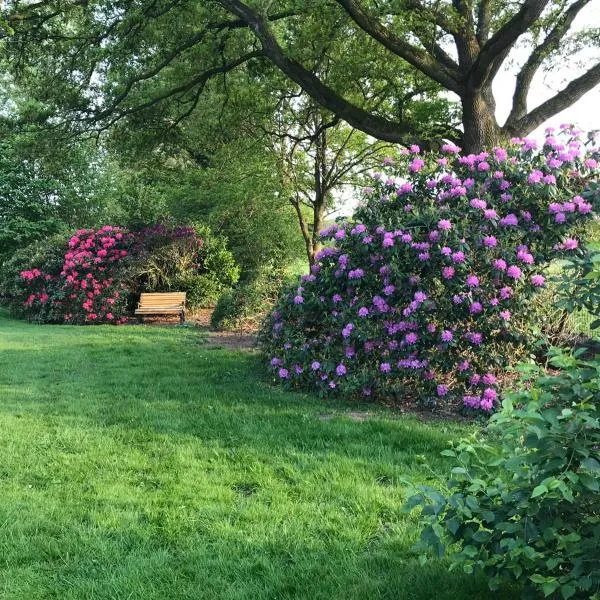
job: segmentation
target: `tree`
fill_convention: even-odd
[[[269,242],[270,256],[279,255],[285,235],[297,235],[286,226],[289,220],[284,213],[291,207],[302,235],[309,266],[320,248],[319,232],[325,220],[347,195],[342,192],[350,186],[360,185],[361,175],[380,164],[385,155],[394,153],[392,143],[374,142],[366,134],[348,126],[339,118],[322,108],[274,68],[262,68],[259,82],[251,71],[241,70],[229,74],[226,80],[213,80],[208,83],[193,112],[184,120],[177,122],[178,105],[167,101],[158,114],[147,111],[130,115],[113,127],[110,134],[110,144],[125,161],[148,173],[148,184],[158,190],[158,196],[173,199],[164,204],[179,215],[202,214],[202,218],[213,222],[219,231],[223,226],[235,252],[238,237],[242,246],[251,244],[251,253],[238,258],[244,267],[260,257],[266,258],[264,242]],[[451,104],[439,98],[431,85],[418,88],[419,100],[412,100],[416,93],[411,86],[398,102],[404,115],[418,126],[424,138],[438,122],[452,121]],[[247,228],[256,219],[265,220],[267,228],[260,228],[260,238]],[[175,177],[155,178],[168,164]],[[328,57],[322,57],[319,69],[325,73],[328,68]],[[239,218],[240,212],[250,217],[242,223]]]
[[[305,245],[309,266],[315,262],[315,256],[322,246],[319,234],[327,218],[341,203],[340,197],[346,186],[357,187],[361,182],[361,176],[380,164],[386,153],[394,154],[393,144],[379,142],[374,144],[369,142],[365,134],[348,126],[339,118],[323,110],[310,99],[294,96],[282,100],[274,123],[275,129],[266,132],[275,154],[279,156],[279,170],[282,181],[282,189],[287,191],[289,200],[295,211]]]
[[[16,250],[70,228],[95,224],[110,214],[113,202],[105,187],[106,181],[102,159],[96,148],[80,140],[67,147],[54,148],[51,153],[46,144],[52,145],[47,133],[39,130],[33,130],[26,133],[17,133],[9,122],[4,122],[1,128],[3,136],[0,146],[0,263],[12,256]]]
[[[16,32],[9,45],[13,68],[32,79],[44,75],[38,88],[41,98],[62,95],[63,114],[73,124],[101,124],[105,128],[127,115],[156,106],[168,99],[181,103],[180,119],[193,111],[208,81],[247,64],[258,70],[268,60],[321,105],[353,127],[384,141],[408,143],[420,135],[413,123],[402,118],[395,105],[397,73],[405,73],[408,66],[419,77],[457,95],[461,101],[463,132],[455,132],[466,151],[475,151],[510,136],[523,136],[600,84],[600,61],[593,59],[584,72],[539,106],[529,109],[528,96],[534,76],[550,62],[576,55],[581,48],[598,46],[598,31],[571,32],[574,20],[587,7],[598,4],[599,0],[522,0],[508,3],[497,0],[341,0],[330,2],[290,0],[278,3],[275,11],[271,1],[211,0],[201,3],[184,0],[99,0],[95,2],[51,0],[14,0],[5,19]],[[529,47],[529,55],[519,70],[510,116],[502,126],[496,120],[492,83],[514,47],[522,42]],[[319,57],[334,41],[337,49],[326,75],[319,67]],[[48,87],[48,76],[55,84]]]

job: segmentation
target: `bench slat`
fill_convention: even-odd
[[[139,306],[138,309],[152,310],[153,309],[167,309],[180,310],[184,308],[184,305],[178,305],[166,304],[164,305],[147,305]]]
[[[139,309],[135,311],[136,316],[138,314],[145,314],[149,315],[158,314],[182,314],[184,311],[181,309],[173,310],[175,309],[155,310],[139,310]]]
[[[181,311],[185,308],[182,306],[161,306],[157,307],[140,307],[135,310],[139,311],[143,311],[164,310],[177,311]]]
[[[171,297],[184,299],[186,295],[185,293],[163,293],[165,294],[159,293],[143,293],[139,296],[142,298],[152,298]]]

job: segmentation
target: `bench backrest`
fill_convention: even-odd
[[[166,292],[164,293],[141,293],[139,302],[140,307],[149,306],[156,307],[165,306],[184,305],[186,300],[186,292]]]

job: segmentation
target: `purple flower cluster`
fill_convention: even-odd
[[[438,399],[461,398],[466,407],[490,412],[497,404],[501,393],[495,372],[499,359],[510,361],[511,330],[531,305],[526,299],[545,286],[543,271],[548,262],[566,252],[579,251],[578,240],[570,236],[573,226],[592,216],[596,207],[585,183],[599,172],[600,151],[588,153],[572,139],[563,145],[554,138],[540,146],[530,140],[514,139],[508,147],[465,157],[452,143],[442,146],[443,157],[425,155],[416,147],[408,149],[397,162],[387,161],[385,166],[397,169],[394,173],[379,173],[372,180],[351,222],[333,224],[320,233],[325,245],[308,277],[303,278],[302,286],[283,294],[262,341],[276,375],[290,385],[342,395],[395,396]]]

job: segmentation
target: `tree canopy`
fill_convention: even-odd
[[[167,100],[177,106],[174,124],[192,114],[210,81],[245,66],[260,84],[265,68],[276,67],[318,103],[355,128],[384,141],[407,143],[419,139],[420,127],[403,112],[403,99],[444,91],[456,93],[462,106],[462,129],[437,133],[459,139],[466,150],[477,150],[506,136],[525,135],[600,83],[600,58],[592,56],[585,70],[539,106],[529,108],[528,98],[534,76],[552,62],[575,56],[584,48],[600,49],[598,30],[572,30],[575,18],[600,0],[525,0],[509,3],[498,0],[386,0],[284,1],[276,4],[262,0],[210,0],[200,3],[189,0],[38,0],[15,0],[5,17],[13,32],[7,45],[11,54],[10,68],[29,84],[50,115],[58,107],[64,120],[74,127],[107,128],[129,115],[162,107]],[[492,83],[518,43],[529,52],[519,69],[509,117],[502,126],[496,121]]]

